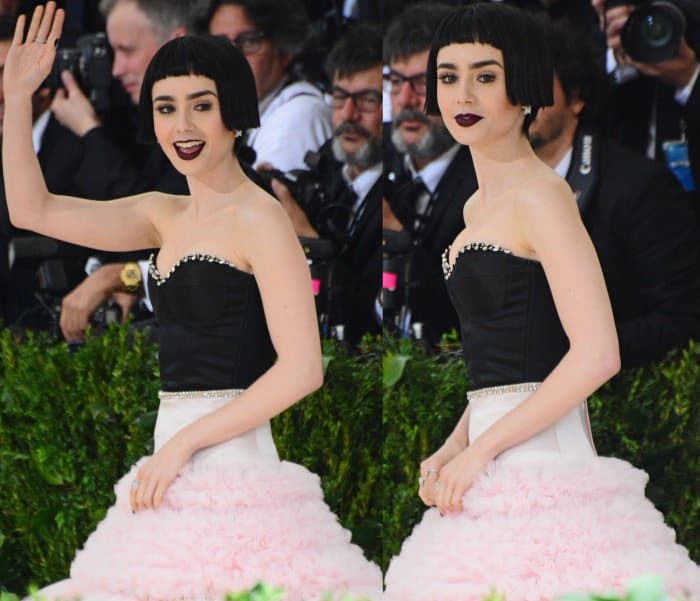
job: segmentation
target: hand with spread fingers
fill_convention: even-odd
[[[25,26],[26,16],[22,15],[18,18],[11,47],[8,52],[4,68],[3,82],[4,86],[4,93],[6,98],[17,96],[29,97],[36,91],[49,74],[53,65],[56,52],[56,48],[62,29],[64,18],[64,10],[56,8],[56,3],[52,1],[43,6],[36,6],[25,39],[23,34]]]

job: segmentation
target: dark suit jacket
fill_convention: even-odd
[[[423,322],[424,338],[433,343],[439,342],[441,335],[452,329],[459,331],[459,320],[450,300],[445,286],[441,263],[442,252],[464,228],[463,207],[466,201],[477,189],[477,183],[469,149],[463,145],[458,151],[442,177],[435,192],[434,206],[421,238],[417,242],[412,258],[412,297],[409,302],[412,309],[412,322]],[[405,169],[403,156],[392,147],[385,155],[385,179],[395,182],[386,191],[387,200],[397,217],[408,230],[412,230],[415,219],[415,205],[401,196],[401,183],[411,179],[411,174]]]
[[[662,147],[663,141],[680,139],[681,133],[681,121],[685,122],[692,171],[696,187],[694,195],[695,210],[700,214],[700,78],[696,83],[687,104],[683,106],[677,103],[674,97],[675,90],[672,86],[648,77],[639,77],[614,87],[611,108],[608,112],[607,133],[624,146],[646,155],[651,117],[656,103],[656,143],[655,156],[658,162],[665,163],[665,157]]]
[[[39,266],[39,261],[30,263],[9,273],[7,246],[11,239],[36,235],[35,233],[17,229],[10,224],[3,181],[0,187],[0,294],[2,300],[2,318],[7,323],[13,322],[21,312],[38,305],[34,295],[37,289],[36,270]],[[80,139],[60,124],[51,116],[43,135],[38,159],[49,190],[57,194],[76,194],[73,176],[77,169],[82,157],[82,147]],[[68,287],[76,285],[85,275],[83,270],[88,249],[60,241],[58,254],[64,261]]]
[[[599,256],[611,300],[619,337],[623,365],[627,367],[641,365],[660,359],[671,349],[685,346],[690,338],[700,339],[700,231],[688,197],[673,176],[664,167],[612,142],[602,142],[601,147],[599,185],[581,215]],[[571,178],[573,163],[567,179]]]
[[[364,333],[380,333],[380,325],[375,313],[374,304],[380,288],[381,276],[381,215],[382,181],[381,176],[365,197],[359,219],[349,236],[328,230],[316,220],[316,216],[309,215],[310,220],[321,236],[329,239],[334,243],[339,254],[334,262],[336,280],[331,299],[331,324],[345,323],[346,339],[354,345],[359,342]],[[314,171],[326,194],[326,202],[335,202],[347,188],[342,175],[342,164],[333,156],[331,140],[319,149],[320,159]]]

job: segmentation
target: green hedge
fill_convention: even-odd
[[[137,458],[151,452],[158,388],[156,347],[144,334],[113,326],[104,336],[94,337],[76,353],[42,336],[18,340],[6,329],[0,333],[0,588],[23,594],[31,581],[41,586],[66,577],[71,559],[113,501],[113,485]],[[381,554],[380,508],[370,501],[379,495],[381,428],[381,387],[378,345],[366,340],[363,355],[351,357],[333,344],[325,347],[326,385],[273,421],[273,431],[281,457],[304,464],[321,476],[327,501],[369,557],[379,562]]]
[[[689,549],[694,560],[700,560],[700,344],[692,343],[689,348],[663,362],[642,369],[624,370],[590,398],[589,403],[593,432],[599,454],[620,457],[647,471],[651,478],[646,493],[676,530],[678,540]],[[384,384],[383,407],[384,423],[383,476],[387,485],[380,503],[383,509],[384,547],[382,565],[385,569],[391,557],[399,551],[401,543],[425,510],[417,496],[418,467],[421,460],[438,448],[453,428],[464,409],[468,378],[461,357],[453,341],[446,343],[441,353],[428,353],[407,341],[388,341],[384,361]]]
[[[30,581],[42,585],[65,577],[71,558],[113,501],[113,484],[137,458],[150,452],[158,389],[156,347],[143,334],[115,326],[103,336],[93,338],[76,353],[43,337],[16,340],[7,329],[0,334],[0,587],[22,594]],[[424,510],[415,493],[419,462],[436,448],[453,427],[463,409],[468,376],[454,341],[438,353],[428,352],[407,341],[380,341],[365,339],[361,354],[351,356],[331,343],[325,346],[326,378],[324,387],[272,421],[274,435],[281,457],[301,463],[321,476],[327,501],[369,557],[385,567]],[[624,371],[590,399],[591,417],[599,453],[625,458],[650,473],[649,494],[697,562],[700,558],[700,344],[691,344],[686,351],[649,368]]]

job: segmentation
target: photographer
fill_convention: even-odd
[[[700,211],[700,92],[698,53],[700,49],[700,9],[695,2],[681,0],[660,9],[650,2],[622,3],[618,0],[591,0],[599,16],[601,28],[605,33],[609,50],[608,69],[614,73],[618,83],[608,126],[613,135],[623,144],[641,151],[651,158],[666,161],[684,184],[685,189],[694,193],[696,210]],[[665,156],[664,145],[667,151],[688,155],[690,166],[685,169],[677,157]]]
[[[6,325],[35,329],[53,329],[55,325],[50,310],[60,300],[60,295],[79,283],[84,276],[83,267],[89,251],[84,248],[46,238],[46,246],[52,249],[51,256],[42,256],[39,241],[29,232],[15,228],[9,223],[3,183],[0,179],[0,320]],[[48,86],[43,86],[33,95],[33,135],[34,145],[43,174],[51,190],[59,194],[75,194],[76,186],[71,174],[75,172],[80,164],[82,151],[79,139],[69,130],[60,125],[49,109],[54,92]],[[11,43],[17,18],[7,15],[0,15],[0,75]],[[0,138],[4,116],[4,103],[3,84],[0,77]],[[9,252],[11,248],[13,253],[13,264],[9,264]],[[38,270],[45,276],[38,282]]]
[[[606,96],[608,80],[588,39],[565,29],[552,29],[549,36],[554,58],[554,105],[540,110],[529,129],[530,140],[538,156],[569,182],[576,196],[582,218],[597,251],[609,292],[619,338],[622,363],[625,367],[641,366],[663,358],[670,350],[685,347],[690,339],[700,339],[700,232],[687,195],[676,180],[663,166],[603,138],[596,123]]]
[[[300,77],[295,68],[295,60],[305,48],[310,36],[310,27],[302,4],[297,0],[214,0],[209,10],[208,27],[209,34],[225,36],[242,50],[253,72],[259,103],[260,127],[249,131],[243,141],[256,152],[254,168],[266,163],[284,171],[305,168],[304,157],[307,151],[317,151],[331,136],[330,115],[320,90]]]
[[[330,324],[345,324],[345,339],[355,345],[366,332],[378,333],[380,329],[374,306],[381,274],[381,225],[382,113],[381,34],[377,25],[358,24],[348,31],[333,48],[326,61],[326,70],[332,82],[331,97],[333,138],[321,148],[313,175],[323,189],[323,201],[320,206],[302,208],[287,186],[277,180],[272,181],[273,190],[287,211],[299,236],[327,238],[334,243],[337,255],[333,265],[335,280],[331,293],[335,314]]]
[[[455,143],[439,115],[426,116],[424,112],[428,52],[437,26],[452,9],[442,4],[417,4],[409,7],[388,26],[384,41],[384,62],[389,68],[386,76],[391,100],[392,118],[390,133],[391,143],[385,155],[384,190],[384,229],[409,231],[413,242],[413,250],[407,258],[410,263],[407,294],[404,303],[410,312],[410,322],[422,324],[422,337],[432,344],[438,343],[442,334],[454,328],[459,330],[459,322],[444,284],[440,258],[443,251],[464,227],[462,209],[466,199],[476,190],[476,178],[468,148]],[[393,324],[404,330],[407,324]],[[393,317],[386,312],[385,322]]]
[[[139,146],[133,137],[125,146],[117,143],[112,132],[107,131],[101,118],[69,72],[64,72],[62,78],[65,90],[59,90],[52,104],[52,109],[57,119],[76,134],[82,141],[84,152],[74,176],[78,188],[76,194],[95,199],[103,200],[153,190],[178,194],[187,194],[186,181],[172,166],[158,146]],[[121,85],[133,104],[128,131],[136,133],[136,108],[146,67],[157,50],[168,40],[186,34],[194,18],[192,4],[186,0],[101,0],[100,8],[106,19],[107,38],[114,53],[112,75]],[[114,296],[121,306],[124,317],[135,305],[145,279],[145,261],[141,263],[140,278],[133,262],[115,261],[103,264],[63,299],[60,324],[66,340],[81,340],[91,317],[99,306]]]

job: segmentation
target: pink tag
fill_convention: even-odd
[[[395,291],[397,287],[398,281],[398,275],[395,273],[387,272],[383,272],[383,288],[387,289],[391,291]]]
[[[320,293],[321,285],[321,280],[317,279],[312,279],[312,288],[314,296],[318,295]]]

